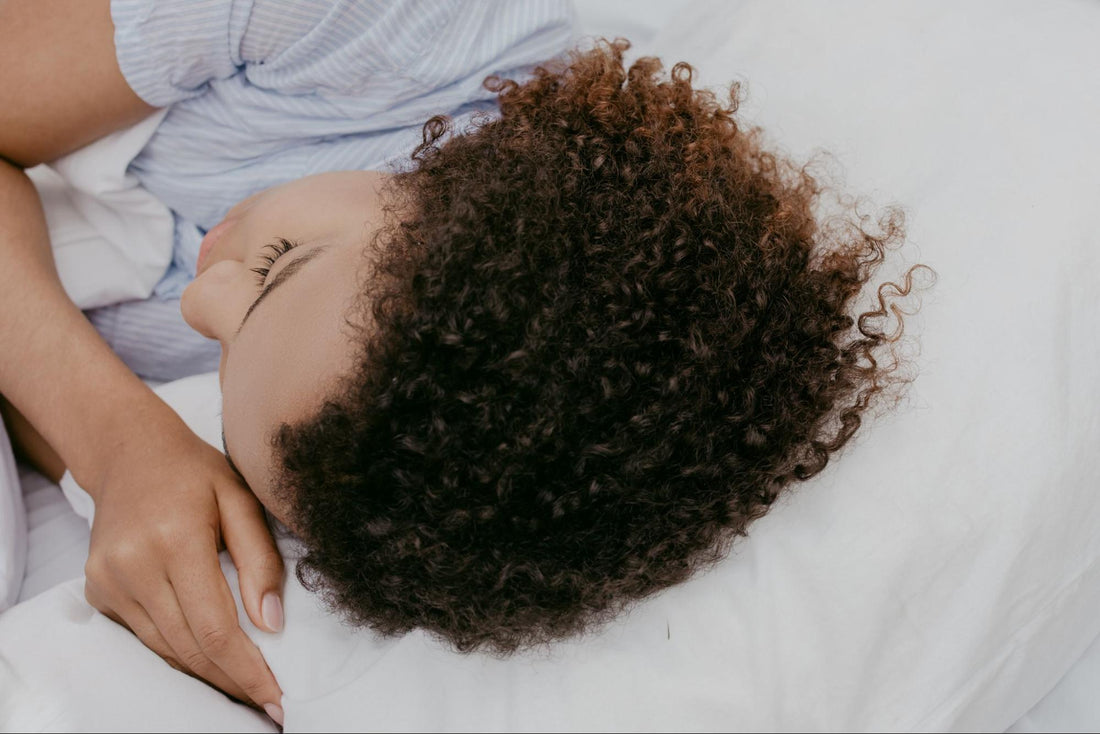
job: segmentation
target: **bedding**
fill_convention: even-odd
[[[35,167],[27,172],[42,199],[54,257],[62,283],[70,297],[82,310],[149,297],[171,261],[173,220],[168,208],[140,185],[127,168],[151,137],[168,111],[162,109],[134,126],[107,136],[49,164]]]
[[[1090,648],[1100,632],[1100,454],[1100,384],[1094,379],[1100,351],[1100,245],[1089,215],[1100,195],[1100,155],[1090,130],[1100,115],[1100,6],[1081,3],[974,3],[957,7],[859,1],[822,5],[788,2],[690,3],[653,38],[651,48],[670,61],[690,59],[706,83],[748,79],[747,115],[797,157],[824,148],[843,164],[848,189],[904,204],[919,257],[940,274],[917,316],[907,320],[919,376],[898,408],[872,422],[828,469],[787,496],[711,571],[646,601],[595,635],[508,659],[456,655],[420,633],[389,641],[345,628],[288,574],[285,631],[270,636],[241,621],[263,651],[285,692],[286,730],[658,730],[1003,730],[1018,720],[1022,731],[1044,721],[1042,708],[1073,697],[1068,686],[1020,720]],[[132,637],[86,607],[76,578],[0,614],[0,728],[273,731],[270,721],[169,668]],[[207,441],[218,443],[217,381],[209,374],[164,386],[161,393]],[[295,541],[283,536],[279,545],[292,563]]]
[[[26,567],[27,545],[27,521],[16,464],[4,425],[0,420],[0,613],[15,603],[19,596]]]
[[[88,553],[90,530],[88,522],[75,513],[58,485],[27,466],[21,466],[19,476],[26,510],[27,532],[27,547],[26,568],[18,601],[23,602],[64,582],[82,576]]]

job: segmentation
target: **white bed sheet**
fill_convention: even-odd
[[[29,467],[20,465],[19,473],[28,522],[28,547],[26,569],[18,601],[23,602],[66,581],[82,577],[87,556],[90,533],[88,523],[74,512],[58,485]]]

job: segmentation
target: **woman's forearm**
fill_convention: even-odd
[[[118,359],[66,294],[57,275],[41,203],[33,184],[21,170],[0,158],[0,393],[29,421],[73,473],[75,478],[95,496],[106,460],[127,442],[138,441],[159,423],[176,421],[170,409]]]

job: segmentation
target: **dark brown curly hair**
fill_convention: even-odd
[[[895,297],[908,294],[912,281],[878,285],[873,309],[853,317],[849,309],[902,234],[900,214],[889,210],[875,223],[852,215],[845,226],[821,226],[814,216],[821,189],[812,175],[762,146],[759,132],[736,121],[737,88],[724,105],[712,92],[692,88],[692,67],[677,63],[665,79],[659,59],[643,58],[624,70],[625,41],[616,41],[539,68],[527,83],[491,78],[485,84],[499,96],[500,115],[450,135],[445,117],[428,121],[411,169],[396,176],[389,192],[389,223],[375,240],[358,316],[362,348],[357,369],[311,419],[278,430],[273,441],[282,463],[281,487],[308,552],[298,566],[299,577],[354,622],[391,636],[421,627],[458,647],[504,653],[581,632],[721,557],[792,481],[810,478],[852,437],[872,399],[898,380],[893,346],[901,326]]]

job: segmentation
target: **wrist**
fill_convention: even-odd
[[[135,380],[140,387],[131,388],[125,398],[100,407],[99,413],[88,421],[87,438],[68,466],[77,483],[98,503],[105,488],[111,485],[113,476],[120,470],[129,471],[129,467],[151,465],[187,444],[194,436],[177,414],[143,383]]]

